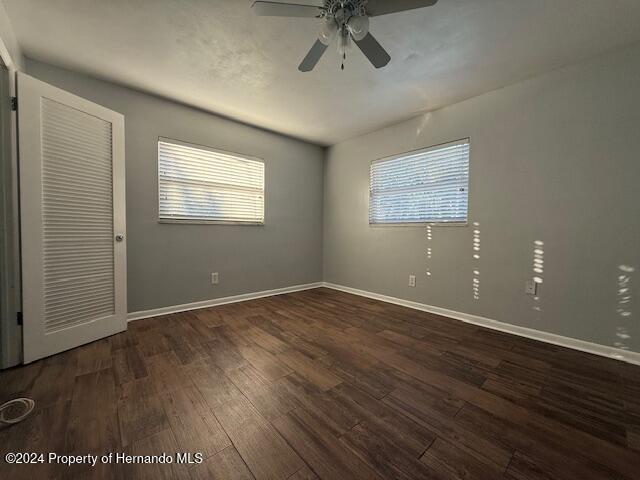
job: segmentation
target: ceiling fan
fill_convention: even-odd
[[[322,24],[318,38],[298,68],[303,72],[309,72],[314,68],[334,38],[338,36],[338,50],[343,60],[342,69],[344,69],[344,60],[351,41],[355,42],[375,68],[381,68],[387,65],[391,58],[387,52],[369,32],[369,17],[378,16],[435,5],[438,0],[325,0],[322,6],[260,1],[254,2],[252,9],[258,16],[307,17],[322,19]]]

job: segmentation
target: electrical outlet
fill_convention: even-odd
[[[217,272],[213,272],[215,273],[211,273],[211,283],[212,285],[216,285],[219,284],[219,273]]]
[[[409,287],[415,287],[416,285],[416,276],[414,275],[409,275]]]
[[[537,293],[537,284],[534,280],[530,280],[525,283],[525,293],[528,295],[535,296]]]

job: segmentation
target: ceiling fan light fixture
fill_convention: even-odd
[[[327,46],[331,44],[338,30],[338,26],[337,23],[333,17],[327,17],[323,23],[320,30],[319,39],[323,44]]]
[[[348,21],[346,25],[349,32],[353,37],[355,41],[361,41],[369,32],[369,18],[366,16],[359,16],[353,15]]]

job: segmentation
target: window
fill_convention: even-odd
[[[158,143],[159,216],[160,221],[229,223],[264,224],[264,163],[258,160],[201,146],[161,138]]]
[[[466,223],[468,207],[469,139],[441,145],[372,162],[370,172],[370,203],[369,218],[370,224]]]

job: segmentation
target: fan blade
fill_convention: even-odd
[[[432,6],[436,4],[438,0],[369,0],[366,6],[366,10],[369,16],[378,16],[409,10]]]
[[[312,71],[328,47],[328,45],[326,45],[317,39],[315,43],[298,67],[301,72],[307,72]]]
[[[369,32],[362,40],[356,41],[356,43],[363,53],[369,60],[375,68],[381,68],[387,65],[391,59],[390,55],[386,51],[372,35]]]
[[[256,15],[263,16],[303,17],[319,17],[323,14],[323,9],[317,6],[283,3],[264,1],[257,1],[253,3],[252,8]]]

